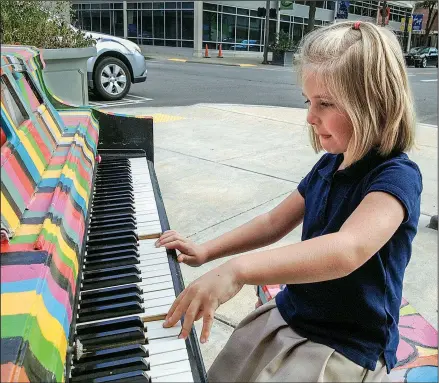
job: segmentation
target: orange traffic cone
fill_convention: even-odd
[[[220,58],[223,58],[222,49],[222,44],[219,45],[219,49],[218,56],[216,57]]]
[[[206,43],[205,48],[205,56],[203,57],[207,58],[210,58],[208,50],[208,46]]]

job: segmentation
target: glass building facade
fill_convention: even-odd
[[[98,1],[72,0],[74,12],[73,24],[83,29],[127,38],[140,45],[198,48],[207,46],[211,49],[219,49],[219,44],[225,51],[263,52],[265,29],[265,17],[258,16],[258,7],[265,7],[265,1],[124,1]],[[296,44],[302,39],[307,23],[308,7],[305,1],[295,0],[292,10],[280,10],[280,29],[290,35]],[[379,0],[350,0],[349,19],[357,19],[376,22]],[[334,23],[336,0],[317,1],[315,28]],[[389,2],[390,10],[390,20],[389,27],[401,38],[400,26],[401,18],[411,11],[410,6],[396,2]],[[271,18],[269,25],[269,42],[275,41],[276,19]],[[201,17],[201,22],[195,21]]]

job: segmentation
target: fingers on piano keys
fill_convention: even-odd
[[[156,248],[154,244],[162,231],[155,200],[154,191],[145,158],[131,159],[103,160],[98,166],[86,248],[82,268],[82,277],[75,329],[75,348],[69,380],[73,382],[179,382],[194,381],[185,341],[177,338],[181,330],[181,324],[166,329],[162,327],[164,318],[176,297],[166,250],[162,248]]]

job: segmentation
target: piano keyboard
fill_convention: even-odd
[[[162,230],[152,183],[146,158],[105,159],[98,165],[86,249],[82,266],[82,277],[76,321],[74,352],[69,380],[75,382],[193,382],[193,377],[185,340],[177,339],[182,327],[180,323],[172,328],[163,328],[162,323],[176,296],[166,249],[156,248],[154,244]]]

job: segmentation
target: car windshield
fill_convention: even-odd
[[[429,48],[424,48],[418,52],[421,54],[429,53]]]
[[[422,48],[418,47],[413,47],[415,48],[410,49],[410,53],[416,53]]]

